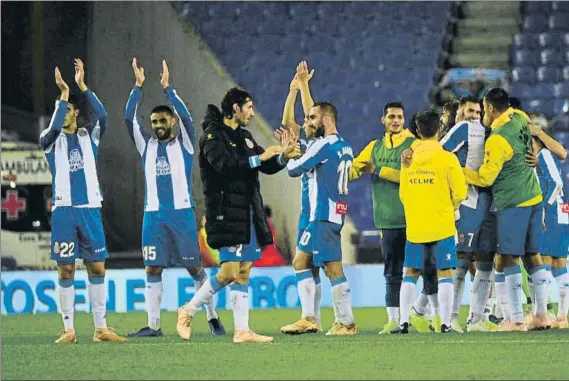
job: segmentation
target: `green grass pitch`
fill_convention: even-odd
[[[200,312],[195,318],[191,342],[183,342],[175,333],[175,313],[162,312],[162,325],[165,336],[161,338],[132,339],[125,343],[92,343],[92,315],[78,312],[75,318],[79,344],[57,345],[53,343],[62,325],[60,315],[2,316],[2,379],[75,379],[298,379],[519,379],[566,379],[569,372],[569,330],[538,332],[506,333],[471,333],[448,335],[411,333],[404,336],[380,336],[376,333],[386,320],[385,308],[360,308],[355,310],[356,321],[362,331],[360,335],[349,337],[327,337],[322,333],[298,336],[289,336],[279,333],[279,327],[298,319],[299,309],[251,310],[251,327],[259,333],[275,335],[275,342],[271,344],[232,344],[233,325],[231,311],[221,311],[221,317],[228,332],[226,337],[214,337],[209,334],[204,312]],[[146,325],[145,313],[109,314],[106,319],[122,335]],[[323,314],[325,329],[332,324],[332,309],[324,309]]]

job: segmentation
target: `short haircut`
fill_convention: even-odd
[[[228,118],[232,117],[234,113],[233,106],[236,102],[240,108],[249,101],[254,100],[251,94],[244,90],[235,87],[228,90],[224,96],[221,102],[221,107],[223,116]]]
[[[506,90],[501,88],[495,87],[488,90],[485,95],[484,98],[488,104],[492,105],[498,112],[502,112],[506,110],[510,106],[509,100],[509,96]]]
[[[412,115],[412,116],[409,123],[409,130],[415,137],[419,139],[420,137],[418,134],[416,119],[416,118],[418,114],[416,113]]]
[[[158,105],[152,109],[150,114],[157,113],[166,113],[172,117],[174,117],[174,113],[171,108],[167,105]]]
[[[479,104],[479,99],[475,96],[465,96],[460,98],[458,106],[461,107],[465,106],[467,102],[468,103],[472,103]]]
[[[439,116],[436,112],[432,111],[424,111],[419,113],[416,117],[416,121],[419,133],[424,138],[430,138],[434,137],[439,130],[440,124],[440,120]]]
[[[328,102],[323,101],[321,102],[315,102],[313,106],[314,107],[318,107],[322,110],[324,114],[328,114],[332,117],[334,121],[337,121],[337,114],[338,116],[337,110],[335,106]]]
[[[385,104],[383,110],[383,115],[386,115],[389,108],[398,108],[403,110],[404,111],[406,110],[401,102],[389,102]]]
[[[512,108],[520,110],[522,109],[522,103],[520,99],[516,97],[509,97],[509,104]]]
[[[68,104],[72,104],[76,110],[79,108],[78,99],[75,94],[69,94],[68,100]],[[56,100],[60,100],[61,99],[61,95],[59,95],[56,99]]]

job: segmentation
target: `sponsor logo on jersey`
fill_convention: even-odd
[[[561,209],[562,213],[564,213],[569,214],[569,203],[561,203]]]
[[[157,176],[163,176],[170,175],[171,173],[171,169],[167,159],[163,156],[157,158],[156,168],[156,172]]]
[[[336,214],[345,215],[346,215],[348,210],[348,206],[347,203],[338,201],[340,202],[336,202]]]
[[[80,152],[78,149],[74,149],[70,152],[69,159],[69,163],[70,171],[73,172],[78,171],[78,170],[83,168],[84,166],[84,162]]]

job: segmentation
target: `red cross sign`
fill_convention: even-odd
[[[19,213],[26,211],[26,200],[18,198],[18,191],[10,190],[6,190],[6,199],[1,199],[1,211],[7,213],[6,216],[8,220],[15,220],[19,218]]]

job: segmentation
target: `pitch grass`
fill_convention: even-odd
[[[275,344],[245,344],[237,345],[232,343],[233,325],[231,311],[221,311],[221,317],[229,334],[224,337],[212,337],[209,333],[203,312],[196,316],[191,342],[182,342],[175,333],[175,313],[162,313],[162,323],[165,336],[161,338],[132,339],[125,343],[92,343],[92,316],[86,313],[76,314],[76,327],[79,343],[75,345],[57,345],[53,343],[62,324],[59,315],[2,316],[2,379],[56,379],[60,380],[107,379],[336,379],[568,379],[569,330],[559,331],[512,333],[470,333],[450,335],[411,333],[405,336],[378,336],[377,332],[386,320],[385,309],[375,308],[355,309],[355,318],[363,333],[353,337],[326,337],[323,333],[298,336],[289,336],[279,333],[279,327],[297,319],[300,311],[279,309],[251,311],[251,327],[260,333],[275,335]],[[133,331],[146,324],[145,313],[109,314],[107,318],[109,324],[123,334]],[[326,309],[323,314],[326,329],[332,324],[332,310]]]

